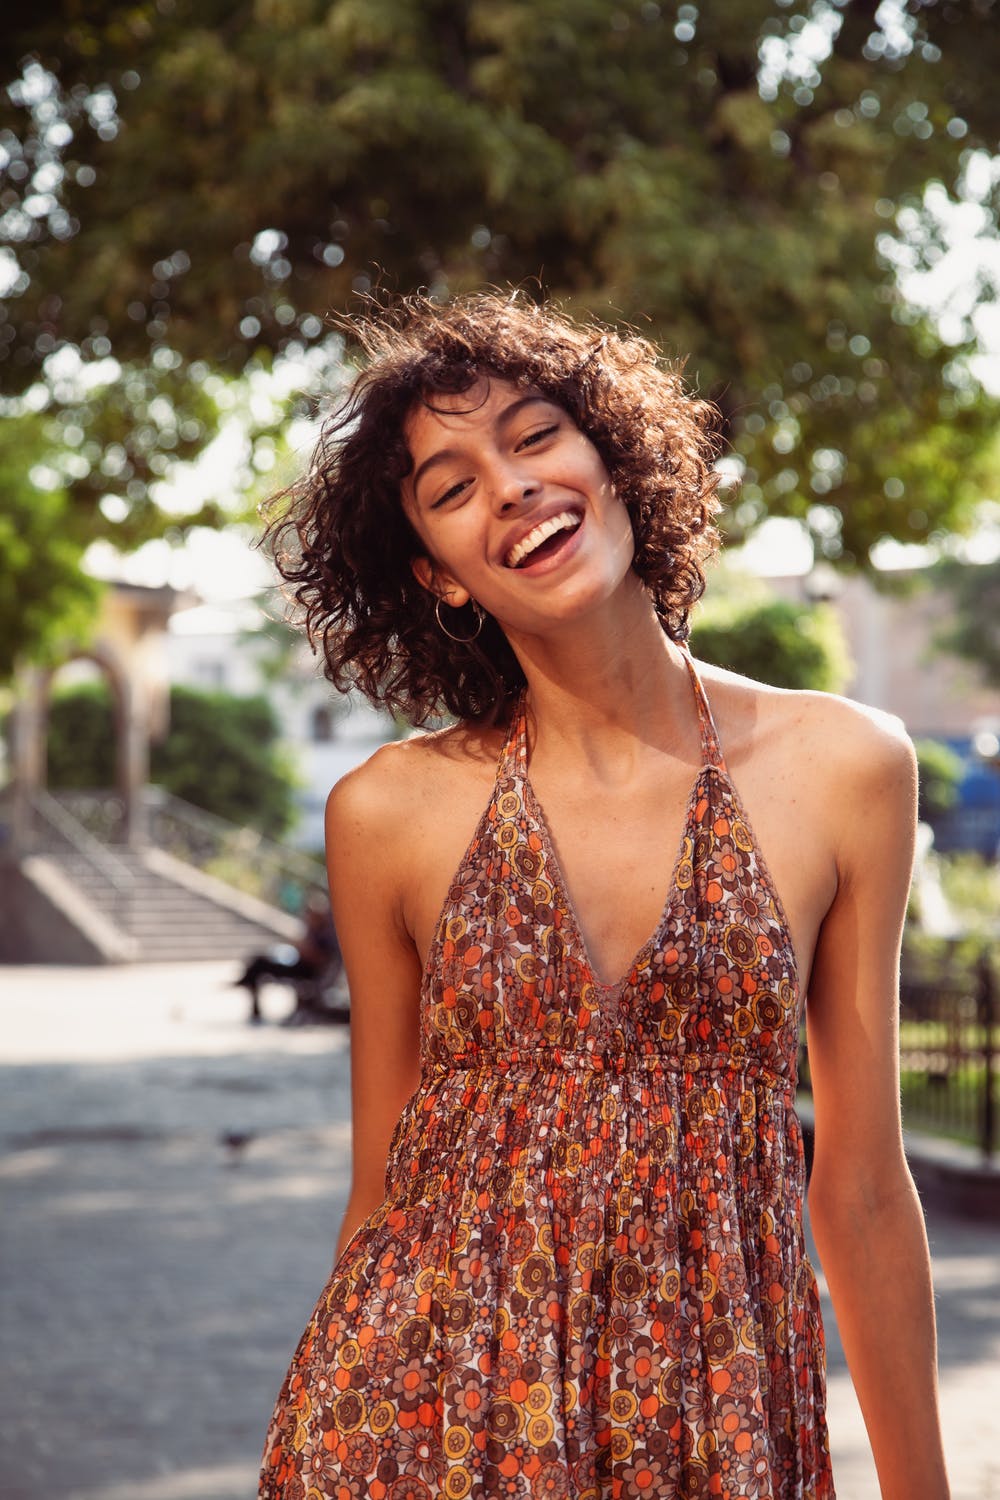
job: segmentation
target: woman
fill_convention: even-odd
[[[277,555],[338,688],[351,683],[419,723],[445,708],[456,726],[386,747],[334,789],[327,809],[331,888],[352,994],[353,1180],[333,1273],[297,1350],[266,1441],[261,1496],[418,1500],[499,1497],[832,1497],[824,1408],[823,1342],[815,1282],[802,1242],[802,1141],[793,1106],[800,1007],[806,989],[816,1128],[811,1215],[887,1500],[942,1500],[947,1494],[936,1411],[932,1299],[921,1213],[902,1154],[896,1083],[895,986],[914,825],[914,756],[898,723],[831,696],[773,690],[691,660],[684,642],[714,536],[711,416],[642,340],[576,324],[514,298],[484,295],[440,307],[412,303],[365,330],[369,366],[333,419],[278,534]]]

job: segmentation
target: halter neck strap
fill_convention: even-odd
[[[518,692],[515,699],[510,722],[500,754],[497,767],[497,780],[506,778],[523,779],[527,772],[527,739],[526,686]]]
[[[496,779],[507,778],[521,779],[526,776],[528,766],[526,688],[522,688],[515,700],[510,722],[498,762]],[[685,643],[680,649],[692,685],[698,717],[702,763],[714,767],[725,773],[727,769],[712,711],[699,673]]]
[[[700,675],[690,654],[687,644],[682,643],[681,652],[693,686],[699,722],[701,749],[704,764],[713,766],[726,774],[727,768],[714,718]]]

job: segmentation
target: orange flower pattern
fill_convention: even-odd
[[[500,761],[495,790],[449,891],[425,970],[421,1001],[421,1082],[399,1119],[388,1154],[385,1199],[347,1244],[297,1349],[266,1440],[260,1500],[700,1500],[833,1500],[825,1420],[824,1351],[815,1279],[802,1244],[803,1148],[794,1106],[800,999],[788,922],[727,771],[698,673],[686,655],[698,706],[704,762],[691,795],[665,909],[656,931],[615,986],[595,978],[527,771],[526,714],[519,704]]]

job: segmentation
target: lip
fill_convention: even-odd
[[[561,567],[573,557],[580,546],[582,534],[586,526],[586,515],[584,514],[579,525],[567,537],[554,553],[523,565],[510,571],[516,572],[519,576],[528,577],[542,576]]]
[[[580,503],[555,503],[540,509],[509,532],[504,540],[500,553],[500,563],[507,571],[530,572],[536,569],[543,571],[546,558],[536,563],[529,562],[514,569],[508,568],[505,560],[514,548],[538,526],[553,517],[569,512],[580,517],[580,523],[570,535],[567,542],[558,551],[552,561],[562,556],[565,546],[582,530],[585,523],[585,509]]]

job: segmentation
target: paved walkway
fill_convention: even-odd
[[[225,988],[229,965],[186,965],[115,969],[0,969],[0,1343],[4,1359],[0,1401],[0,1497],[13,1500],[255,1500],[258,1453],[281,1374],[330,1265],[349,1169],[347,1033],[339,1029],[247,1028],[243,993]],[[954,1500],[1000,1500],[1000,1239],[996,1227],[962,1222],[930,1211],[939,1310],[943,1404]],[[830,1321],[830,1419],[840,1500],[878,1500],[860,1416]],[[275,1021],[290,1008],[285,991],[265,991],[265,1008]]]

